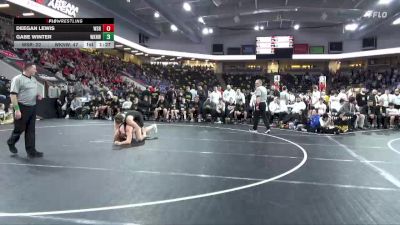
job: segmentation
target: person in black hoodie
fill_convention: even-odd
[[[160,91],[159,93],[158,87],[157,89],[155,86],[154,91],[155,92],[151,93],[151,104],[154,106],[152,107],[156,107],[157,104],[160,96]]]
[[[359,110],[361,114],[365,115],[367,114],[368,106],[367,104],[368,100],[368,96],[365,88],[362,88],[360,92],[356,96],[356,101],[359,108]]]
[[[142,114],[144,113],[139,110],[139,106],[140,102],[138,97],[133,97],[135,98],[131,99],[132,103],[131,108],[129,109],[141,112]]]
[[[144,96],[143,101],[139,101],[138,106],[138,111],[142,113],[144,115],[144,119],[147,120],[148,120],[151,115],[151,105],[150,98],[148,96]]]
[[[168,111],[169,105],[167,101],[165,99],[164,95],[160,95],[160,97],[156,105],[156,107],[154,113],[154,117],[157,121],[159,118],[159,113],[162,112],[162,119],[168,120]]]
[[[387,129],[387,123],[388,121],[386,119],[386,107],[383,106],[383,102],[378,101],[376,106],[374,106],[374,116],[376,125],[378,129],[383,128],[383,129]]]
[[[179,106],[177,102],[176,98],[173,98],[171,104],[169,106],[169,110],[171,115],[171,119],[174,123],[178,118],[178,114],[179,112],[178,106]]]
[[[199,100],[202,105],[207,99],[207,94],[200,85],[199,87],[198,85],[197,96],[199,96]]]
[[[166,94],[166,100],[171,103],[172,103],[173,99],[176,99],[177,95],[177,93],[174,86],[172,84]]]
[[[57,98],[56,106],[57,110],[57,114],[58,118],[62,118],[66,115],[64,115],[66,110],[66,106],[65,103],[66,105],[67,99],[67,92],[64,90],[62,90],[58,99]],[[63,107],[65,104],[65,108],[63,111]]]

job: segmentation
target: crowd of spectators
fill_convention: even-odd
[[[36,63],[54,73],[56,77],[65,81],[67,85],[61,87],[56,105],[58,116],[62,118],[74,118],[81,119],[88,118],[112,120],[117,113],[123,110],[137,110],[143,113],[146,119],[152,119],[170,122],[180,121],[195,122],[206,121],[220,123],[240,123],[251,122],[254,105],[254,81],[259,78],[269,90],[269,110],[268,115],[272,123],[277,127],[312,131],[336,133],[355,129],[374,128],[389,128],[399,124],[400,97],[398,87],[400,75],[395,67],[382,72],[358,69],[347,72],[340,71],[327,75],[328,92],[318,90],[319,75],[294,75],[288,74],[280,76],[280,87],[274,84],[274,75],[246,74],[242,72],[238,74],[222,74],[227,87],[222,87],[212,69],[207,67],[196,67],[177,65],[145,64],[140,66],[122,60],[116,56],[105,55],[100,52],[85,52],[78,49],[19,49],[16,53],[26,61]],[[2,48],[10,48],[9,35],[3,34],[0,43]],[[123,77],[138,81],[145,86],[145,91]],[[0,105],[0,117],[9,111],[5,105]]]

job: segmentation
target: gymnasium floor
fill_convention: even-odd
[[[270,135],[248,133],[246,125],[225,125],[159,124],[158,140],[148,140],[143,146],[119,149],[112,146],[112,122],[104,121],[45,120],[37,122],[37,149],[46,153],[43,159],[27,159],[22,138],[18,144],[19,156],[13,156],[8,152],[6,141],[10,134],[12,126],[0,126],[0,200],[0,224],[102,224],[106,225],[135,224],[400,224],[400,136],[398,131],[369,131],[337,136],[326,136],[273,129]]]

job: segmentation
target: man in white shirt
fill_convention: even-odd
[[[243,103],[247,103],[246,102],[245,96],[241,91],[239,87],[236,91],[235,100],[236,98],[236,103],[240,101]]]
[[[313,91],[311,97],[311,105],[315,107],[315,106],[318,102],[321,97],[321,93],[318,91],[318,87],[317,86],[313,86]]]
[[[197,90],[195,90],[195,86],[194,84],[190,90],[191,95],[192,93],[192,101],[194,101],[194,100],[197,95]]]
[[[337,91],[333,90],[331,93],[331,95],[329,99],[329,104],[330,112],[339,112],[340,108],[341,108],[340,101],[340,97],[338,95]]]
[[[214,87],[214,91],[210,94],[210,98],[211,102],[215,103],[217,105],[219,103],[219,99],[222,98],[221,93],[218,91],[217,87]]]
[[[389,108],[386,109],[386,114],[389,119],[390,123],[388,124],[390,124],[390,128],[394,128],[395,126],[395,120],[399,118],[399,114],[400,114],[398,109],[395,108],[393,103],[389,103]]]
[[[390,92],[389,90],[385,90],[385,93],[384,94],[380,96],[379,101],[380,102],[383,104],[383,107],[387,108],[389,107],[389,103],[391,99],[390,98]]]
[[[132,102],[130,98],[128,96],[126,100],[126,101],[123,102],[122,107],[123,110],[127,110],[131,109],[133,103]]]
[[[323,98],[320,98],[318,102],[316,103],[315,108],[316,109],[318,114],[321,115],[325,114],[326,113],[327,107],[325,103],[324,102]]]
[[[339,99],[343,99],[344,101],[348,101],[348,96],[347,98],[346,90],[345,89],[341,89],[339,95],[338,93],[339,101],[341,100]]]
[[[282,89],[282,93],[281,91],[279,97],[280,105],[285,105],[285,106],[289,104],[290,96],[285,85],[284,87],[283,85]]]
[[[396,109],[400,109],[400,91],[398,88],[397,90],[396,88],[395,93],[393,97],[393,102],[394,106]]]
[[[291,113],[284,119],[283,123],[286,124],[290,121],[295,121],[293,120],[301,121],[303,116],[303,113],[306,108],[306,104],[302,100],[301,98],[297,96],[296,98],[296,102],[292,105],[288,105],[289,108],[292,108]]]
[[[229,102],[229,101],[232,97],[235,101],[234,103],[236,103],[236,95],[235,91],[232,89],[230,85],[227,85],[227,89],[223,92],[223,99],[225,102]]]
[[[269,104],[269,109],[272,116],[276,114],[279,114],[280,112],[280,107],[279,100],[276,96],[273,101]]]
[[[278,97],[275,97],[273,101],[269,104],[269,108],[271,115],[271,119],[273,122],[273,118],[278,118],[278,122],[280,123],[287,114],[287,106],[285,105],[280,104],[280,99],[279,101]]]

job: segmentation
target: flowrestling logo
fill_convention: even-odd
[[[366,11],[366,12],[363,17],[365,18],[380,19],[386,19],[388,16],[388,12],[382,11],[377,11],[370,10]]]
[[[47,6],[73,17],[76,17],[78,12],[79,12],[79,7],[76,6],[65,0],[50,0],[47,4]],[[47,0],[36,0],[37,3],[44,5],[46,5],[45,2]]]

